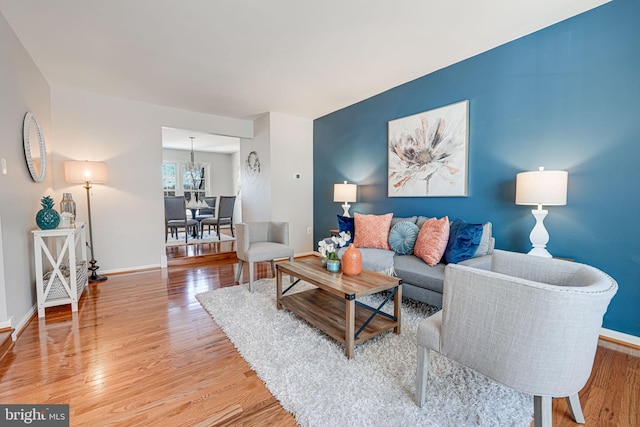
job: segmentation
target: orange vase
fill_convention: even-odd
[[[345,251],[342,257],[342,270],[344,274],[351,275],[356,275],[362,273],[362,256],[360,251],[351,243]]]

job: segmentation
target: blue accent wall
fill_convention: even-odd
[[[636,0],[615,0],[610,3],[320,118],[314,121],[314,237],[316,242],[337,227],[336,215],[343,211],[332,199],[333,184],[347,180],[358,185],[358,201],[352,205],[351,212],[384,214],[392,211],[396,217],[414,215],[459,217],[474,222],[492,221],[497,248],[525,252],[530,249],[529,234],[535,222],[528,206],[515,206],[515,177],[518,172],[535,170],[539,167],[569,171],[568,202],[566,206],[551,206],[545,222],[550,238],[547,248],[555,256],[567,257],[598,267],[616,279],[620,287],[605,316],[604,327],[640,337],[640,233],[634,224],[640,222],[640,27],[640,2]],[[469,197],[445,198],[387,198],[387,121],[457,102],[469,99]]]

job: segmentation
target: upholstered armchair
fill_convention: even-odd
[[[244,261],[249,264],[249,279],[250,291],[253,292],[254,268],[254,262],[271,261],[271,266],[274,277],[275,275],[275,269],[274,260],[280,258],[288,258],[293,262],[294,255],[294,251],[293,247],[289,246],[288,222],[259,221],[261,222],[248,222],[236,224],[237,240],[237,255],[239,262],[236,278],[236,283],[240,280],[242,273]]]
[[[416,400],[419,406],[423,406],[426,396],[429,356],[429,350],[434,350],[501,384],[534,396],[534,418],[536,426],[551,426],[551,397],[566,397],[573,417],[579,424],[584,422],[578,394],[590,376],[603,317],[611,299],[617,291],[617,282],[598,269],[579,263],[496,250],[492,257],[490,270],[486,270],[453,264],[446,266],[442,310],[421,322],[417,335],[418,360],[417,365]]]

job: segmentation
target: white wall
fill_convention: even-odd
[[[310,120],[277,113],[270,113],[271,145],[272,197],[272,214],[274,219],[282,219],[288,221],[290,226],[290,241],[298,253],[309,252],[313,250],[313,229],[309,235],[306,228],[313,226],[313,122]],[[299,173],[301,178],[295,180],[294,175]]]
[[[276,220],[289,222],[290,234],[290,244],[294,247],[297,254],[311,252],[314,246],[312,233],[308,235],[307,230],[313,223],[313,124],[311,120],[271,112],[264,114],[254,121],[254,140],[240,141],[243,171],[242,203],[245,220]],[[259,154],[261,173],[255,183],[251,183],[247,173],[245,162],[249,153],[254,150]],[[296,173],[301,174],[299,179],[293,178]]]
[[[192,112],[65,89],[57,88],[52,90],[53,131],[57,144],[53,163],[54,181],[58,199],[65,192],[71,192],[77,204],[78,219],[86,219],[85,190],[79,185],[65,184],[63,174],[63,162],[68,159],[106,161],[109,169],[109,183],[102,185],[95,185],[91,199],[95,254],[102,273],[158,266],[166,262],[164,242],[164,221],[161,165],[162,159],[162,126],[247,138],[253,135],[253,122]]]
[[[272,215],[271,208],[272,204],[271,193],[272,194],[270,156],[270,125],[269,114],[265,114],[254,120],[254,135],[253,139],[241,139],[240,145],[242,184],[241,194],[243,218],[246,221],[251,221],[272,220]],[[247,163],[249,154],[253,152],[257,153],[260,167],[259,172],[255,171],[249,172]]]
[[[2,15],[0,14],[0,158],[6,159],[8,175],[0,175],[0,244],[3,248],[0,253],[3,258],[0,262],[0,327],[12,326],[19,328],[32,312],[32,308],[36,302],[34,265],[33,258],[33,239],[30,231],[36,228],[35,216],[40,207],[40,200],[43,195],[52,194],[52,171],[48,168],[44,183],[36,183],[31,180],[25,161],[23,149],[22,130],[24,115],[29,111],[33,112],[42,128],[49,155],[56,145],[51,130],[50,87],[19,41]],[[47,166],[51,166],[50,159]]]
[[[236,196],[236,203],[234,213],[234,222],[242,222],[243,220],[241,187],[242,189],[242,161],[240,151],[232,154],[233,174],[233,192]]]

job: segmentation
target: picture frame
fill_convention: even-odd
[[[466,197],[468,193],[468,126],[469,100],[459,102],[388,122],[388,197]]]

